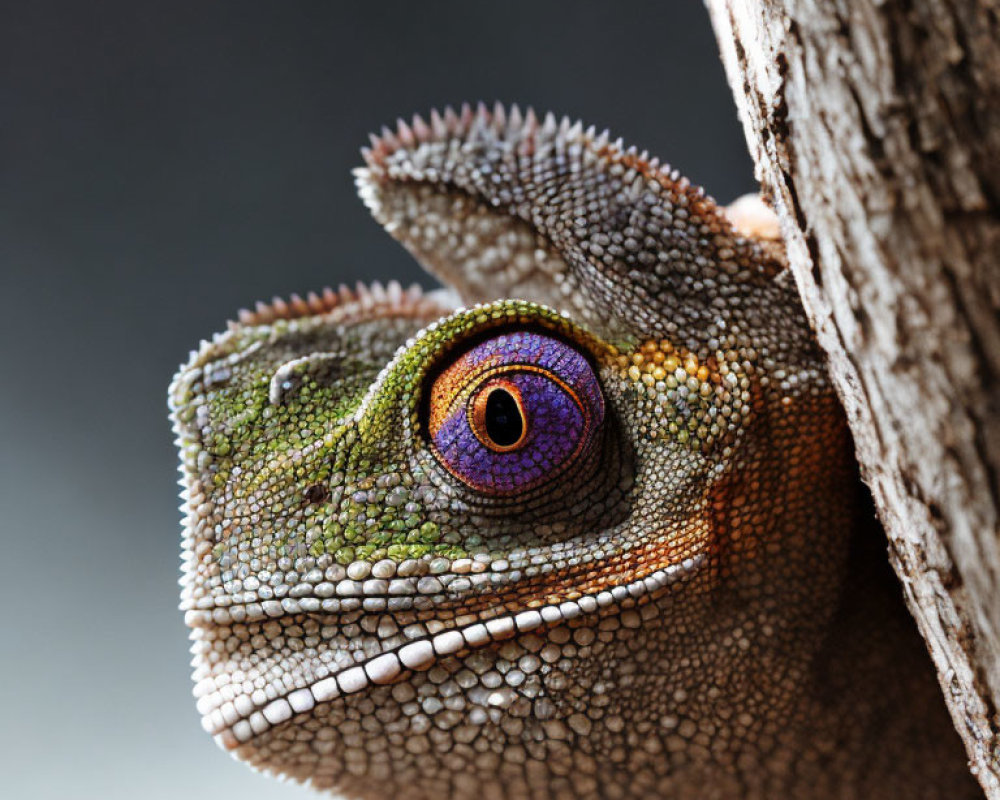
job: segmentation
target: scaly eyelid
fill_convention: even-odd
[[[500,335],[513,330],[530,330],[561,340],[581,353],[596,369],[618,353],[616,348],[563,314],[547,306],[524,300],[504,299],[491,303],[458,310],[430,324],[398,349],[367,390],[351,421],[355,425],[362,440],[383,435],[387,424],[392,426],[396,437],[409,440],[427,432],[430,379],[441,367],[470,349],[474,343],[494,334]]]

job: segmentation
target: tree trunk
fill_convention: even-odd
[[[864,478],[870,486],[889,540],[892,562],[935,663],[950,711],[966,746],[973,770],[990,799],[1000,799],[1000,7],[995,0],[842,0],[826,3],[792,0],[706,0],[760,179],[780,218],[791,266],[849,417]]]

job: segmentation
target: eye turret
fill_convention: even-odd
[[[572,466],[594,443],[604,419],[604,402],[599,383],[588,359],[574,347],[556,338],[531,331],[515,331],[494,336],[472,347],[438,374],[431,385],[427,426],[433,451],[442,465],[462,483],[485,494],[510,495],[535,489]]]

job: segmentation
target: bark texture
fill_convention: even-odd
[[[976,775],[991,800],[1000,798],[1000,5],[994,0],[838,0],[707,0],[727,71],[761,181],[780,218],[792,266],[807,311],[826,352],[857,443],[858,457],[888,536],[892,561],[939,673],[944,694]]]

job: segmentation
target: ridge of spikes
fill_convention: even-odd
[[[320,292],[310,292],[304,297],[293,293],[287,300],[276,296],[269,302],[258,301],[253,309],[240,309],[235,320],[231,320],[226,324],[229,330],[271,323],[279,319],[291,319],[324,314],[349,304],[357,304],[363,308],[381,305],[392,311],[411,311],[427,304],[437,304],[434,299],[423,292],[419,285],[414,284],[404,289],[398,281],[392,280],[384,286],[377,281],[367,285],[359,281],[353,289],[343,284],[335,290],[327,286]]]
[[[651,158],[648,151],[626,146],[621,138],[612,140],[607,129],[599,130],[594,126],[585,127],[581,121],[564,116],[559,119],[549,111],[541,121],[529,105],[523,112],[517,104],[506,106],[497,101],[492,108],[480,102],[474,107],[464,102],[457,110],[448,104],[442,112],[432,108],[426,121],[420,114],[414,114],[410,121],[399,118],[393,128],[384,125],[378,134],[369,133],[369,145],[360,149],[367,168],[355,170],[356,177],[368,178],[384,174],[390,156],[402,150],[415,153],[421,145],[458,140],[472,142],[487,135],[509,142],[520,155],[530,155],[549,146],[560,148],[582,146],[612,163],[623,162],[641,173],[670,183],[679,191],[703,197],[704,192],[658,158]]]

